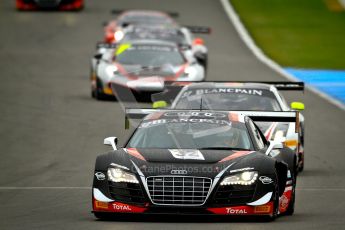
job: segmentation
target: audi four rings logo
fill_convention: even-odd
[[[187,170],[171,170],[171,174],[178,175],[186,175],[188,173]]]
[[[273,182],[274,181],[270,178],[265,176],[260,176],[259,179],[263,184],[269,184]]]
[[[174,116],[174,117],[177,116],[185,117],[194,116],[198,116],[214,118],[219,118],[224,117],[227,115],[220,113],[202,112],[167,112],[169,113],[165,113],[164,116],[169,116],[167,117]]]

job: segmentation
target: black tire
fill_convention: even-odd
[[[96,83],[96,87],[95,89],[91,89],[91,96],[96,99],[99,100],[105,100],[107,97],[107,95],[103,93],[103,89],[101,81],[100,81],[98,77]]]
[[[272,200],[273,202],[273,213],[270,215],[266,216],[265,220],[271,222],[269,221],[273,221],[277,218],[279,211],[279,190],[278,181],[275,186],[275,190],[274,191]],[[277,178],[278,180],[278,177]]]
[[[302,172],[304,169],[304,160],[305,162],[304,156],[304,152],[302,156],[301,152],[299,157],[300,161],[298,165],[298,172]]]
[[[296,185],[297,180],[296,173],[295,171],[292,175],[292,189],[291,200],[287,209],[285,213],[285,215],[292,215],[294,214],[295,202]]]

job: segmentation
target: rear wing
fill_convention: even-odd
[[[161,12],[166,14],[173,18],[175,18],[179,17],[179,13],[178,12],[168,11],[158,11],[156,12]],[[111,9],[111,14],[117,15],[127,11],[130,11],[134,9],[113,9],[112,11]]]
[[[197,34],[211,34],[212,31],[210,27],[200,26],[192,26],[184,25],[183,27],[187,28],[190,32]]]
[[[154,102],[162,100],[169,102],[170,102],[176,97],[183,87],[189,85],[193,83],[235,83],[233,84],[240,83],[254,83],[267,84],[275,86],[277,90],[284,91],[304,91],[305,86],[304,82],[297,82],[277,81],[273,81],[275,82],[269,81],[205,81],[201,82],[183,81],[174,82],[172,81],[165,81],[165,87],[163,92],[152,94],[151,98],[152,102]]]
[[[115,49],[117,46],[117,44],[113,43],[97,42],[96,47],[96,49],[102,49],[100,48],[111,49]]]
[[[254,122],[282,122],[295,123],[295,132],[298,133],[299,129],[299,111],[283,111],[285,112],[277,111],[218,111],[219,112],[235,112],[242,115],[250,117]],[[141,120],[148,115],[157,112],[179,112],[184,113],[188,112],[193,113],[208,113],[217,112],[217,111],[205,110],[185,110],[163,109],[158,109],[136,108],[125,108],[125,129],[129,129],[130,119],[139,119]]]

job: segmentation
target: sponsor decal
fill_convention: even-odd
[[[257,206],[254,208],[254,212],[257,213],[270,213],[271,209],[271,205],[260,205],[262,206]]]
[[[266,203],[268,204],[257,206],[238,206],[226,207],[212,208],[208,208],[206,209],[212,213],[220,215],[258,215],[269,214],[272,212],[273,208],[273,202]]]
[[[99,180],[105,180],[106,178],[105,174],[101,172],[96,172],[95,175],[98,181]]]
[[[260,176],[259,179],[263,184],[271,184],[273,181],[274,180],[270,178],[265,176]]]
[[[202,154],[199,150],[185,149],[169,149],[174,158],[179,159],[189,160],[187,159],[195,160],[205,160],[204,156]]]
[[[185,175],[189,172],[187,170],[183,170],[173,169],[175,170],[171,170],[171,174],[176,175]]]
[[[125,205],[120,203],[113,203],[112,206],[113,204],[113,208],[114,210],[125,211],[132,211],[132,210],[129,205]]]
[[[258,89],[253,89],[235,88],[206,88],[204,89],[199,89],[187,91],[182,94],[181,98],[184,98],[189,97],[193,95],[197,95],[214,94],[228,93],[239,94],[256,95],[261,96],[263,95],[263,91]]]
[[[282,213],[286,211],[289,205],[291,199],[292,193],[292,186],[289,186],[288,188],[287,186],[283,194],[280,198],[279,203],[279,211]]]
[[[248,214],[247,210],[243,208],[226,208],[226,212],[229,214]]]
[[[173,117],[189,117],[191,116],[198,117],[217,118],[222,118],[226,117],[226,115],[221,113],[205,112],[168,112],[164,114],[164,116]]]
[[[146,121],[142,122],[139,128],[146,128],[151,127],[157,125],[163,124],[178,123],[206,123],[223,125],[227,126],[231,126],[231,122],[229,121],[224,120],[208,119],[200,119],[190,118],[192,119],[186,118],[177,118],[175,119],[161,119],[150,121]]]

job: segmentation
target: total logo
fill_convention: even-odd
[[[113,205],[113,209],[123,211],[132,211],[132,209],[127,205],[122,205],[114,203]]]
[[[228,214],[247,214],[247,210],[243,209],[236,209],[230,208],[226,208],[227,215]]]

